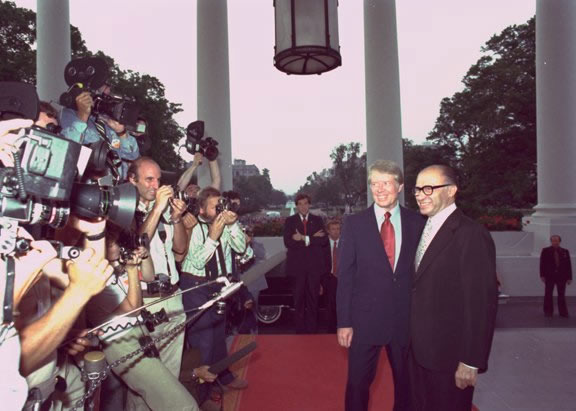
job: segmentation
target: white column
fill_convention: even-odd
[[[403,161],[399,67],[397,37],[395,0],[364,0],[365,71],[366,97],[367,162],[368,166],[378,159],[394,160],[403,169]],[[368,204],[372,203],[372,197],[368,189]]]
[[[37,0],[37,56],[36,60],[37,66],[37,91],[41,100],[58,102],[60,94],[67,90],[67,86],[64,80],[64,68],[71,59],[71,42],[69,12],[69,0]]]
[[[537,105],[537,166],[538,204],[533,215],[524,219],[525,231],[534,232],[534,253],[538,253],[542,247],[549,244],[549,235],[558,233],[563,239],[563,245],[576,252],[576,24],[576,3],[572,0],[538,0],[536,10],[536,83]]]
[[[220,155],[218,159],[222,177],[222,190],[232,190],[232,155],[230,109],[230,93],[228,43],[227,0],[198,0],[197,13],[197,48],[198,82],[197,89],[198,119],[205,121],[205,135],[215,138],[219,144]],[[204,187],[210,183],[208,165],[203,165],[199,171],[199,186]]]

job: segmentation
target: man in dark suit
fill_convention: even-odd
[[[569,317],[566,304],[565,293],[566,285],[571,283],[572,279],[572,271],[570,254],[568,250],[560,247],[561,239],[560,235],[552,235],[550,238],[551,246],[542,249],[540,260],[540,276],[545,285],[544,312],[547,317],[551,317],[554,311],[553,298],[554,287],[557,287],[558,298],[557,298],[559,314],[563,317]]]
[[[337,220],[331,220],[326,225],[326,230],[328,234],[329,242],[324,249],[325,253],[325,267],[326,271],[324,276],[323,283],[324,296],[326,304],[327,318],[327,329],[328,333],[336,333],[337,326],[336,317],[336,294],[338,281],[337,274],[340,250],[340,245],[341,223]]]
[[[324,270],[324,259],[323,248],[327,245],[328,239],[324,231],[324,225],[321,218],[309,213],[310,203],[310,197],[306,194],[297,194],[295,201],[298,213],[286,219],[284,230],[284,243],[287,249],[286,269],[289,275],[293,276],[294,280],[293,293],[294,297],[296,333],[316,333],[318,325],[318,305],[321,281]]]
[[[431,166],[422,170],[418,175],[414,192],[421,213],[428,217],[418,248],[415,261],[416,272],[413,284],[411,322],[411,346],[409,362],[413,406],[415,410],[435,411],[439,410],[470,411],[477,373],[486,370],[492,341],[497,305],[497,283],[495,265],[495,247],[489,232],[481,225],[467,217],[456,207],[455,200],[457,185],[455,174],[451,168],[444,166]]]
[[[368,410],[370,386],[375,376],[381,348],[385,346],[393,373],[394,385],[395,411],[409,409],[409,390],[406,366],[408,347],[410,300],[415,253],[425,221],[419,214],[398,205],[398,196],[403,188],[403,175],[401,169],[394,162],[381,160],[374,163],[369,170],[368,178],[374,204],[360,213],[350,216],[344,220],[339,257],[337,303],[338,341],[341,346],[348,348],[348,375],[345,404],[347,411]]]

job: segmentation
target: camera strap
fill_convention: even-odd
[[[212,256],[205,266],[205,277],[212,280],[219,276],[218,263],[220,264],[220,269],[221,275],[227,277],[228,273],[227,272],[224,255],[222,247],[222,242],[218,240],[218,244],[216,248],[216,252]],[[200,220],[199,221],[200,226],[203,236],[204,243],[206,240],[206,235],[204,230],[204,226],[209,226],[209,224]]]
[[[6,282],[4,291],[3,312],[2,323],[11,323],[13,320],[14,296],[15,272],[15,262],[13,256],[5,256],[4,262],[6,270],[5,276]]]
[[[168,275],[171,279],[172,276],[168,254],[166,247],[167,233],[163,222],[161,220],[158,224],[157,231],[160,239],[162,243],[162,249],[163,249],[166,262],[166,264]]]

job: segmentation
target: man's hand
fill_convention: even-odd
[[[295,234],[293,234],[292,239],[295,241],[304,241],[304,237],[297,229]]]
[[[193,165],[197,167],[201,165],[202,165],[204,156],[203,155],[202,153],[198,152],[197,151],[194,155],[193,160]]]
[[[208,371],[210,366],[206,365],[202,365],[204,366],[194,368],[194,374],[203,381],[211,383],[212,382],[218,377],[214,374]]]
[[[251,310],[253,308],[254,304],[253,300],[251,299],[250,299],[244,302],[244,308],[248,310]]]
[[[13,120],[0,121],[0,160],[4,165],[6,167],[13,167],[14,163],[13,156],[14,144],[19,137],[17,134],[11,133],[23,128],[30,127],[34,124],[32,120],[22,119],[11,119]]]
[[[324,230],[321,229],[312,235],[315,237],[324,237],[326,235],[324,231]]]
[[[39,279],[43,268],[46,264],[53,260],[57,257],[57,252],[49,241],[31,241],[30,246],[30,250],[24,255],[15,257],[15,273],[14,306],[16,307],[22,298],[26,293]],[[33,240],[31,235],[23,228],[19,226],[18,231],[18,236],[29,240]]]
[[[224,215],[224,220],[226,225],[230,225],[235,223],[238,219],[238,215],[232,211],[226,210],[221,213],[222,214]]]
[[[348,348],[350,347],[353,335],[353,328],[351,327],[346,327],[344,328],[338,328],[337,331],[337,336],[339,345],[343,347]]]
[[[212,240],[217,241],[220,237],[221,236],[225,226],[225,220],[224,213],[221,213],[216,216],[214,220],[210,225],[209,232],[209,236]]]
[[[172,221],[180,219],[187,209],[187,204],[182,200],[174,198],[170,199],[172,200],[169,200],[172,210],[171,217]]]
[[[158,211],[163,212],[169,204],[169,201],[174,195],[172,187],[167,185],[164,185],[159,188],[156,193],[154,208]]]
[[[133,266],[138,266],[142,261],[148,257],[148,251],[145,246],[140,246],[131,254],[129,259],[126,261],[126,265]]]
[[[187,212],[183,215],[182,220],[184,227],[188,230],[192,229],[198,222],[197,218],[192,214]]]
[[[82,251],[76,259],[67,261],[66,263],[70,280],[69,288],[79,292],[82,297],[88,299],[100,293],[104,288],[107,281],[113,272],[113,267],[109,265],[108,261],[97,257],[92,249],[89,248]]]
[[[82,92],[77,96],[75,100],[77,109],[77,117],[82,121],[86,123],[91,113],[91,111],[93,104],[93,100],[91,94],[88,92]]]
[[[319,294],[317,295],[322,296],[324,293],[324,288],[322,284],[320,284],[319,289]]]
[[[455,376],[455,383],[458,388],[463,389],[467,388],[469,386],[475,386],[477,378],[477,373],[478,373],[477,369],[472,368],[460,362],[456,371]]]
[[[126,126],[113,119],[106,117],[106,122],[111,129],[120,137],[121,134],[125,134],[126,132]]]
[[[86,349],[93,346],[92,342],[89,338],[85,338],[89,330],[90,329],[85,329],[79,332],[72,330],[77,333],[76,336],[74,340],[68,344],[66,348],[68,355],[75,356],[86,351]],[[98,333],[103,334],[99,330]]]

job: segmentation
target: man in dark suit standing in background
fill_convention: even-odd
[[[542,249],[540,260],[540,276],[545,285],[544,312],[546,317],[551,317],[554,311],[553,298],[554,287],[556,287],[558,296],[557,300],[559,314],[563,317],[569,317],[565,296],[566,285],[571,284],[572,278],[572,271],[570,254],[568,250],[560,247],[561,239],[560,235],[552,235],[550,238],[551,246]]]
[[[333,220],[326,223],[326,230],[328,234],[329,241],[328,246],[324,248],[325,252],[325,267],[326,271],[323,282],[324,296],[326,302],[327,320],[327,329],[328,333],[336,333],[337,326],[336,317],[336,295],[338,282],[337,275],[339,256],[341,225],[340,221]]]
[[[381,348],[385,346],[393,373],[394,385],[395,411],[410,409],[408,378],[406,367],[408,344],[411,288],[416,250],[425,221],[419,214],[398,205],[398,196],[403,188],[403,173],[395,162],[379,160],[369,167],[368,180],[375,204],[360,213],[347,217],[344,222],[340,244],[337,299],[338,343],[348,349],[348,375],[345,404],[347,411],[362,411],[368,409],[369,390],[376,373]]]
[[[492,341],[497,305],[497,289],[495,247],[489,232],[481,225],[467,217],[456,207],[455,200],[457,189],[456,175],[451,168],[444,166],[431,166],[422,170],[418,175],[414,192],[421,213],[428,217],[418,248],[415,261],[416,271],[413,286],[411,324],[411,346],[409,364],[413,405],[415,410],[437,411],[441,410],[460,411],[470,411],[478,371],[486,370]]]
[[[306,194],[298,194],[295,199],[296,206],[298,213],[286,219],[284,230],[284,243],[287,249],[286,267],[288,274],[294,277],[294,288],[293,293],[294,297],[296,332],[300,334],[305,333],[316,333],[318,326],[318,306],[321,281],[324,270],[324,258],[323,249],[328,241],[321,218],[309,213],[310,203],[310,197]]]

